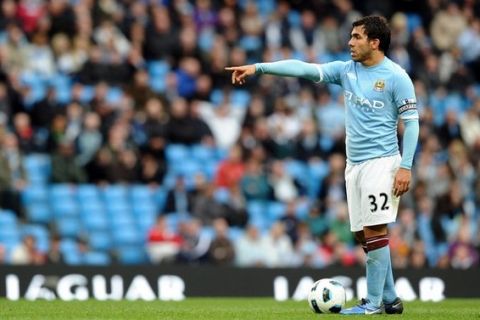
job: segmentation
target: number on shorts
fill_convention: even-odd
[[[372,212],[376,212],[378,210],[377,199],[375,196],[376,195],[369,195],[370,203],[371,207],[370,211]],[[388,204],[387,206],[388,200],[388,195],[385,193],[380,193],[378,197],[383,198],[383,204],[382,204],[380,209],[383,211],[384,210],[388,210],[389,208]]]

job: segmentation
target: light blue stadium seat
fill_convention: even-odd
[[[60,251],[65,259],[65,263],[71,265],[78,265],[82,264],[82,257],[79,251],[78,243],[74,240],[69,238],[65,238],[61,240],[60,245]]]
[[[157,93],[161,93],[165,92],[166,88],[166,75],[159,75],[155,76],[151,76],[149,80],[149,86],[153,91]]]
[[[93,201],[99,201],[100,199],[100,192],[97,186],[92,184],[81,184],[77,186],[76,193],[77,198],[80,203],[86,202],[87,203]]]
[[[101,212],[105,213],[106,211],[105,206],[103,201],[99,200],[93,200],[93,199],[89,201],[81,201],[79,202],[79,206],[80,214],[81,216],[90,214],[92,212]]]
[[[230,193],[228,189],[226,188],[217,188],[214,193],[214,198],[217,202],[224,203],[228,203],[228,202],[230,198]]]
[[[11,228],[16,226],[17,224],[17,218],[14,212],[10,210],[0,210],[0,227],[5,228]]]
[[[51,161],[49,156],[44,154],[31,154],[24,157],[24,167],[26,171],[27,175],[29,181],[35,184],[48,183],[51,171]]]
[[[97,265],[102,266],[109,265],[111,261],[110,257],[107,253],[98,251],[91,251],[84,254],[82,261],[83,259],[83,264],[88,265]]]
[[[93,98],[95,94],[95,88],[92,86],[88,85],[84,85],[80,94],[80,101],[84,103],[90,102]]]
[[[60,198],[56,199],[52,199],[50,205],[51,209],[52,207],[53,214],[55,218],[64,217],[74,217],[78,216],[79,210],[77,202],[73,200],[66,198]]]
[[[245,232],[245,230],[241,228],[237,227],[230,227],[228,230],[228,238],[233,242],[235,242],[240,239]]]
[[[68,184],[52,184],[49,189],[50,202],[51,201],[64,200],[66,199],[70,200],[74,200],[75,192],[75,190],[73,186]]]
[[[268,203],[267,208],[267,216],[271,221],[275,221],[279,219],[285,215],[286,207],[287,206],[283,203],[274,201],[272,201]]]
[[[122,185],[109,185],[111,186],[106,186],[102,191],[103,196],[105,201],[108,203],[112,203],[122,201],[124,202],[128,200],[128,189],[126,186]]]
[[[163,187],[158,187],[156,191],[155,192],[155,201],[159,212],[163,212],[165,206],[167,195],[167,190]]]
[[[92,250],[107,251],[111,249],[112,247],[112,240],[110,236],[107,232],[93,231],[95,232],[89,232],[88,235],[88,241],[89,245]]]
[[[157,218],[157,214],[150,212],[146,212],[141,215],[142,216],[137,216],[135,220],[136,220],[137,225],[141,233],[146,234],[147,234],[148,230],[150,230],[155,223]]]
[[[191,177],[193,177],[195,174],[200,173],[204,171],[202,163],[190,158],[185,158],[184,160],[175,162],[170,164],[170,168],[173,170],[176,175],[182,175],[186,177],[186,178]]]
[[[37,185],[29,184],[22,192],[22,203],[27,206],[33,203],[38,204],[46,204],[48,201],[48,192],[46,187],[42,185]]]
[[[169,64],[166,61],[162,60],[152,60],[147,62],[147,66],[148,72],[150,76],[163,76],[167,74],[169,72],[170,68]]]
[[[145,236],[140,233],[133,225],[120,225],[112,228],[112,239],[115,247],[133,245],[138,245],[144,242]]]
[[[70,217],[65,217],[61,218],[56,219],[56,227],[58,232],[61,237],[68,237],[72,238],[77,237],[79,236],[82,230],[80,222],[78,219]]]
[[[215,159],[215,148],[209,147],[199,144],[191,146],[191,154],[193,158],[194,159],[200,162],[205,161],[209,161]]]
[[[169,163],[173,164],[184,161],[186,159],[190,158],[190,151],[188,147],[184,145],[180,144],[168,144],[165,149],[166,158]]]
[[[130,199],[132,207],[133,207],[140,204],[151,205],[155,206],[155,189],[153,189],[146,185],[135,185],[130,187]]]
[[[17,223],[17,218],[13,212],[9,210],[0,210],[0,243],[8,249],[11,249],[21,242],[22,237]]]
[[[144,247],[130,246],[123,246],[118,249],[117,252],[118,261],[123,264],[142,264],[147,262],[148,260],[145,252],[143,248]]]
[[[26,213],[28,221],[34,223],[38,223],[45,224],[50,223],[53,217],[53,213],[52,211],[47,205],[43,204],[31,204],[26,207]]]
[[[107,215],[102,211],[92,211],[87,214],[82,215],[82,219],[83,225],[86,229],[88,232],[97,231],[107,231],[108,229],[111,225],[108,220]]]
[[[267,210],[267,203],[263,201],[249,201],[247,204],[247,211],[249,218],[249,223],[257,227],[260,231],[264,231],[271,225],[271,221],[269,218]]]

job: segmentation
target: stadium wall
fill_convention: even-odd
[[[136,266],[84,267],[48,266],[42,267],[20,266],[1,266],[0,271],[0,296],[12,300],[26,299],[31,300],[45,299],[78,300],[94,299],[99,300],[182,300],[189,297],[271,297],[280,301],[289,299],[304,300],[314,280],[327,277],[339,280],[347,288],[347,299],[352,299],[364,296],[366,292],[366,283],[363,270],[359,268],[296,269],[236,268],[229,267],[185,266]],[[404,300],[440,301],[446,298],[480,297],[480,276],[478,269],[466,270],[450,270],[427,269],[423,270],[396,270],[396,287]]]

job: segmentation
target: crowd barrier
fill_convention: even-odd
[[[348,300],[365,296],[366,290],[365,270],[361,268],[337,268],[315,269],[306,268],[284,269],[222,267],[202,266],[185,266],[164,265],[160,266],[124,266],[90,267],[44,266],[39,267],[27,266],[0,266],[0,296],[12,300],[24,299],[29,300],[45,299],[77,300],[95,299],[100,300],[182,300],[191,297],[270,297],[280,301],[291,299],[298,300],[305,299],[313,282],[321,278],[335,278],[345,286]],[[462,270],[422,269],[394,270],[397,291],[404,300],[440,301],[446,298],[480,298],[480,269]]]

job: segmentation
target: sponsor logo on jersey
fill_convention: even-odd
[[[385,80],[377,80],[374,85],[374,90],[379,92],[383,92],[385,88]]]
[[[384,108],[384,102],[379,100],[369,100],[369,99],[356,96],[353,92],[346,90],[345,89],[344,95],[345,99],[349,102],[359,107],[367,107],[375,109],[380,109]]]

